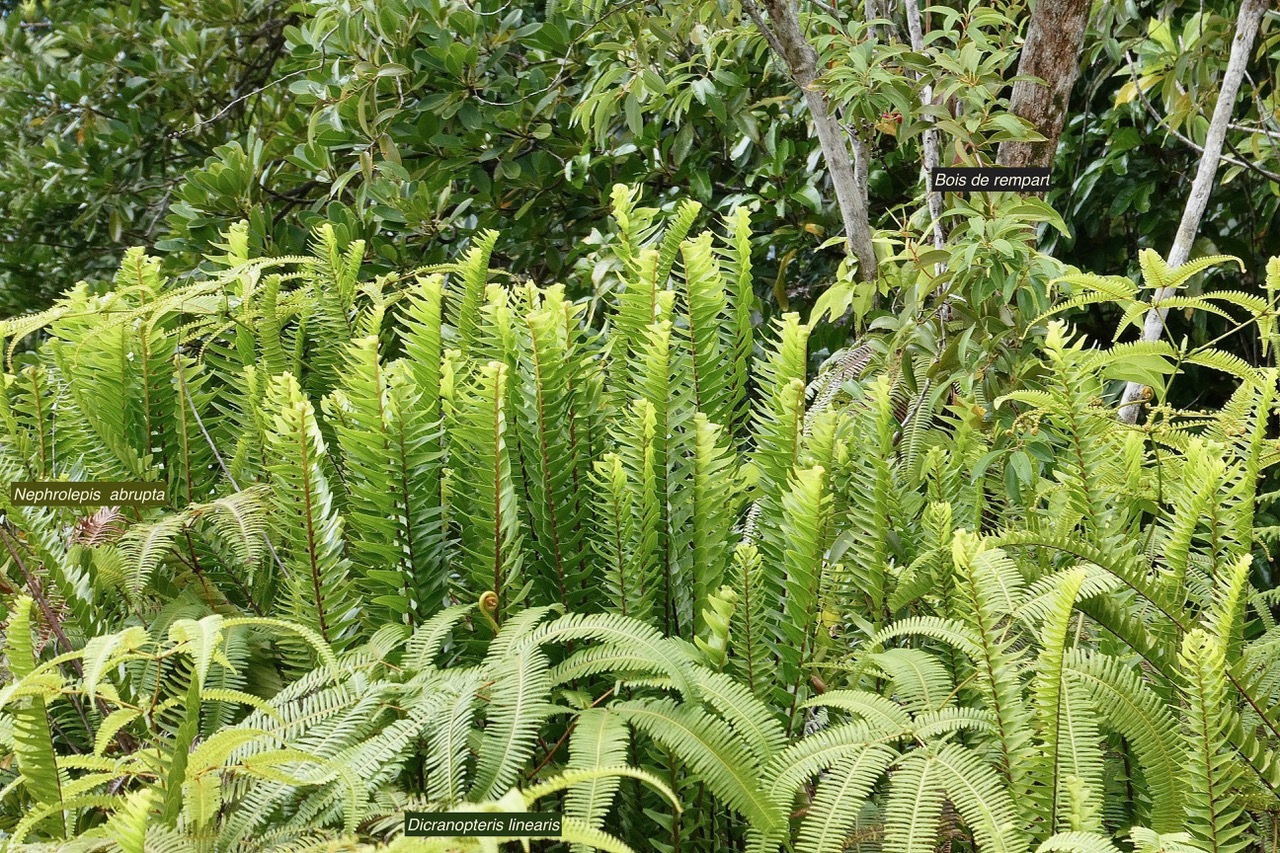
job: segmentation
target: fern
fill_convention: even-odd
[[[690,575],[696,616],[694,631],[701,636],[707,627],[702,618],[702,610],[711,594],[719,590],[726,577],[728,555],[723,544],[730,540],[733,524],[738,514],[738,487],[729,452],[722,439],[721,429],[699,411],[694,417],[692,457],[689,461],[690,547],[690,553],[686,557],[690,564]]]
[[[944,348],[931,323],[875,326],[847,346],[789,314],[773,317],[758,353],[749,215],[736,211],[723,237],[695,232],[696,204],[663,215],[623,187],[614,192],[615,230],[601,238],[597,292],[514,283],[490,268],[497,235],[479,234],[459,262],[374,277],[361,271],[362,245],[318,228],[310,257],[250,258],[247,227],[229,231],[198,278],[166,279],[161,264],[133,251],[107,294],[77,287],[53,311],[4,324],[10,335],[37,335],[31,350],[12,350],[0,400],[0,473],[10,480],[149,479],[169,486],[169,506],[133,510],[21,507],[1,495],[6,673],[0,681],[0,831],[70,849],[222,849],[380,844],[398,836],[405,811],[563,809],[573,849],[934,850],[1246,849],[1273,822],[1280,785],[1276,594],[1254,586],[1271,536],[1267,482],[1280,455],[1268,433],[1278,374],[1210,349],[1165,343],[1089,346],[1057,323],[1026,349],[995,351],[979,378],[963,331]],[[1138,371],[1174,389],[1189,364],[1239,384],[1219,412],[1184,412],[1157,401],[1140,430],[1116,422],[1109,380]],[[1271,301],[1235,292],[1141,296],[1132,282],[1076,276],[1064,309],[1107,300],[1135,319],[1150,305],[1253,318],[1272,335]],[[1147,284],[1178,288],[1186,278],[1145,258]]]
[[[67,781],[63,771],[59,768],[51,733],[45,696],[38,694],[23,698],[15,713],[12,733],[18,770],[25,787],[37,809],[44,809],[48,815],[46,822],[54,838],[65,838],[70,829],[64,809],[66,805],[62,789]],[[32,676],[36,668],[32,636],[31,610],[34,604],[30,598],[21,597],[14,602],[6,635],[6,655],[10,671],[16,679]],[[25,836],[18,836],[20,842]]]
[[[535,648],[526,647],[516,651],[494,669],[494,677],[503,683],[505,689],[493,696],[486,713],[486,729],[477,760],[472,789],[476,798],[494,798],[505,792],[514,782],[521,767],[531,754],[541,724],[551,709],[544,697],[550,690],[548,664],[543,654]]]
[[[744,748],[735,742],[730,728],[722,721],[677,705],[668,700],[639,700],[615,704],[614,709],[632,724],[680,754],[699,774],[714,793],[729,807],[742,814],[758,831],[769,833],[784,819],[776,805],[768,800],[752,780],[754,763]]]
[[[778,627],[778,647],[782,665],[779,672],[779,683],[792,694],[792,709],[802,696],[802,686],[816,642],[816,627],[814,620],[824,566],[827,502],[823,468],[815,468],[797,472],[790,491],[783,497],[784,513],[783,527],[790,535],[784,558],[785,576],[783,617]]]
[[[451,297],[451,310],[454,314],[456,328],[462,330],[461,349],[465,355],[475,346],[481,307],[485,298],[485,285],[488,277],[489,260],[498,236],[496,232],[488,231],[479,235],[475,243],[458,266],[459,292]]]
[[[303,397],[296,379],[288,373],[274,379],[268,389],[267,403],[275,421],[269,444],[276,526],[288,574],[284,579],[282,609],[296,621],[314,628],[326,642],[340,646],[350,644],[358,623],[359,603],[349,577],[349,563],[343,552],[343,519],[335,509],[331,487],[321,464],[326,449],[310,402]]]
[[[1040,817],[1047,825],[1049,834],[1055,834],[1065,822],[1068,803],[1067,781],[1073,779],[1095,791],[1101,790],[1103,775],[1102,759],[1097,748],[1101,736],[1092,721],[1095,715],[1087,699],[1066,679],[1063,662],[1068,641],[1073,605],[1084,579],[1084,571],[1070,570],[1059,577],[1052,606],[1042,628],[1041,649],[1036,662],[1037,671],[1032,688],[1038,725],[1042,742],[1037,794]],[[1090,831],[1101,830],[1100,826],[1075,827]]]
[[[1234,788],[1239,785],[1241,775],[1234,756],[1222,749],[1234,714],[1226,703],[1225,652],[1223,640],[1198,628],[1186,634],[1179,656],[1187,705],[1184,721],[1187,768],[1184,804],[1190,828],[1196,839],[1209,851],[1234,851],[1246,849],[1251,843],[1241,807],[1237,802]]]
[[[578,716],[569,744],[570,754],[568,769],[588,769],[625,765],[629,731],[620,717],[607,709],[588,709]],[[601,829],[621,785],[621,779],[615,775],[582,780],[573,786],[566,792],[564,813],[566,817],[576,820],[593,829]]]
[[[585,483],[579,482],[578,450],[573,431],[576,415],[570,375],[574,362],[565,328],[563,297],[557,289],[544,294],[542,304],[531,294],[532,305],[517,328],[516,343],[520,372],[516,395],[520,411],[515,420],[519,428],[522,468],[528,485],[525,506],[530,519],[530,548],[537,557],[524,568],[542,581],[538,587],[556,590],[558,602],[567,607],[581,604],[581,565],[586,556],[585,533],[582,522],[586,507]]]
[[[463,391],[453,414],[451,431],[457,444],[463,488],[454,490],[458,497],[457,511],[466,518],[461,541],[466,576],[472,590],[492,590],[497,596],[497,611],[500,615],[520,600],[523,558],[518,546],[522,536],[515,488],[512,477],[508,435],[506,384],[508,373],[505,365],[492,361],[478,372],[472,384]]]

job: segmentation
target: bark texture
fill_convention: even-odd
[[[1212,191],[1234,105],[1254,44],[1261,20],[1270,0],[1243,0],[1238,15],[1228,60],[1196,173],[1173,244],[1166,259],[1168,265],[1174,269],[1187,262]],[[1122,397],[1118,417],[1127,424],[1136,422],[1145,385],[1129,381]],[[1160,340],[1169,308],[1153,308],[1146,314],[1141,340],[1151,342]],[[1173,294],[1173,288],[1163,288],[1155,293],[1152,300],[1157,303]]]
[[[1090,0],[1036,0],[1016,73],[1030,75],[1044,80],[1047,85],[1028,80],[1015,82],[1011,96],[1010,111],[1031,123],[1046,140],[1041,142],[1005,141],[999,147],[996,160],[999,165],[1013,167],[1051,167],[1066,118],[1071,91],[1079,74],[1080,59]]]

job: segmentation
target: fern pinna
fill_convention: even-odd
[[[749,217],[742,211],[698,234],[699,206],[684,202],[666,217],[618,187],[597,294],[515,281],[491,266],[495,235],[479,234],[458,262],[368,279],[360,275],[361,248],[320,227],[311,256],[253,258],[243,228],[233,228],[201,279],[169,281],[143,252],[131,252],[109,292],[78,286],[49,311],[8,321],[4,392],[0,397],[0,468],[7,480],[148,479],[169,487],[168,507],[100,511],[22,507],[0,493],[7,674],[0,684],[0,831],[9,847],[43,840],[69,850],[327,849],[420,842],[398,838],[405,810],[562,810],[572,850],[829,850],[1255,850],[1277,821],[1280,727],[1273,593],[1252,587],[1249,570],[1274,532],[1254,527],[1278,449],[1266,432],[1278,376],[1219,354],[1161,344],[1087,346],[1059,322],[1047,325],[1030,382],[986,406],[964,377],[937,374],[902,337],[868,337],[811,371],[809,325],[793,312],[763,318],[753,296]],[[1225,372],[1238,388],[1220,413],[1178,412],[1163,402],[1184,363]],[[1139,370],[1162,378],[1139,428],[1116,421],[1110,384]],[[1224,296],[1270,334],[1274,306]],[[1085,277],[1072,285],[1133,300],[1137,290]],[[421,849],[479,849],[479,840],[420,841]]]

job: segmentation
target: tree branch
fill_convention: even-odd
[[[755,24],[770,47],[780,58],[784,57],[784,50],[780,42],[769,26],[755,0],[743,0],[743,5]]]
[[[858,138],[847,141],[824,92],[814,85],[818,77],[817,52],[801,32],[797,11],[790,0],[763,0],[764,10],[753,0],[744,0],[744,7],[772,49],[784,63],[790,76],[801,89],[811,116],[840,210],[846,236],[848,253],[857,260],[857,274],[861,281],[873,281],[877,273],[877,265],[871,236],[866,185],[858,180],[857,170],[867,168],[865,152],[860,150]]]
[[[1177,130],[1161,115],[1144,91],[1139,83],[1133,56],[1126,50],[1126,58],[1137,97],[1153,120],[1169,134],[1203,156],[1205,148]],[[1219,159],[1224,162],[1252,171],[1274,182],[1280,182],[1280,174],[1271,172],[1257,165],[1236,157],[1220,154]],[[1227,128],[1235,129],[1240,126],[1229,123]]]

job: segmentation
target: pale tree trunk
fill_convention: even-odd
[[[927,203],[933,223],[933,236],[935,248],[942,249],[945,244],[945,235],[942,222],[943,204],[941,192],[935,192],[930,189],[932,170],[940,165],[940,151],[938,131],[932,126],[934,122],[933,118],[928,118],[929,127],[924,131],[923,138],[925,183]],[[905,0],[905,10],[911,47],[914,52],[920,53],[924,51],[924,37],[918,0]],[[924,85],[921,97],[922,104],[929,105],[933,103],[933,94],[931,85]]]
[[[894,14],[894,5],[893,0],[864,0],[864,15],[867,22],[878,20],[886,20],[891,21],[887,27],[888,32],[880,31],[886,28],[884,24],[874,26],[877,35],[882,42],[887,42],[898,36],[897,28],[892,22]]]
[[[1167,258],[1167,264],[1174,269],[1187,262],[1212,190],[1233,108],[1268,0],[1243,0],[1238,15],[1228,61],[1191,190],[1174,241]],[[1144,388],[1141,383],[1128,382],[1122,397],[1118,416],[1124,423],[1136,423]],[[1141,341],[1152,342],[1160,340],[1169,308],[1153,308],[1146,313]],[[1174,288],[1162,288],[1152,298],[1156,303],[1174,294]]]
[[[812,119],[841,214],[849,253],[857,260],[857,274],[860,280],[869,282],[876,278],[877,266],[870,229],[866,183],[857,178],[868,169],[866,148],[853,139],[853,153],[824,93],[814,86],[818,74],[816,51],[803,35],[793,0],[763,0],[768,21],[754,0],[744,0],[744,6],[772,49],[785,64],[791,77],[801,89]]]
[[[1037,0],[1029,24],[1017,71],[1018,75],[1030,75],[1044,80],[1047,86],[1030,80],[1015,82],[1011,97],[1010,112],[1030,122],[1046,140],[1041,142],[1005,141],[999,147],[996,160],[999,165],[1013,167],[1051,167],[1066,118],[1071,91],[1079,74],[1080,58],[1090,0]]]

